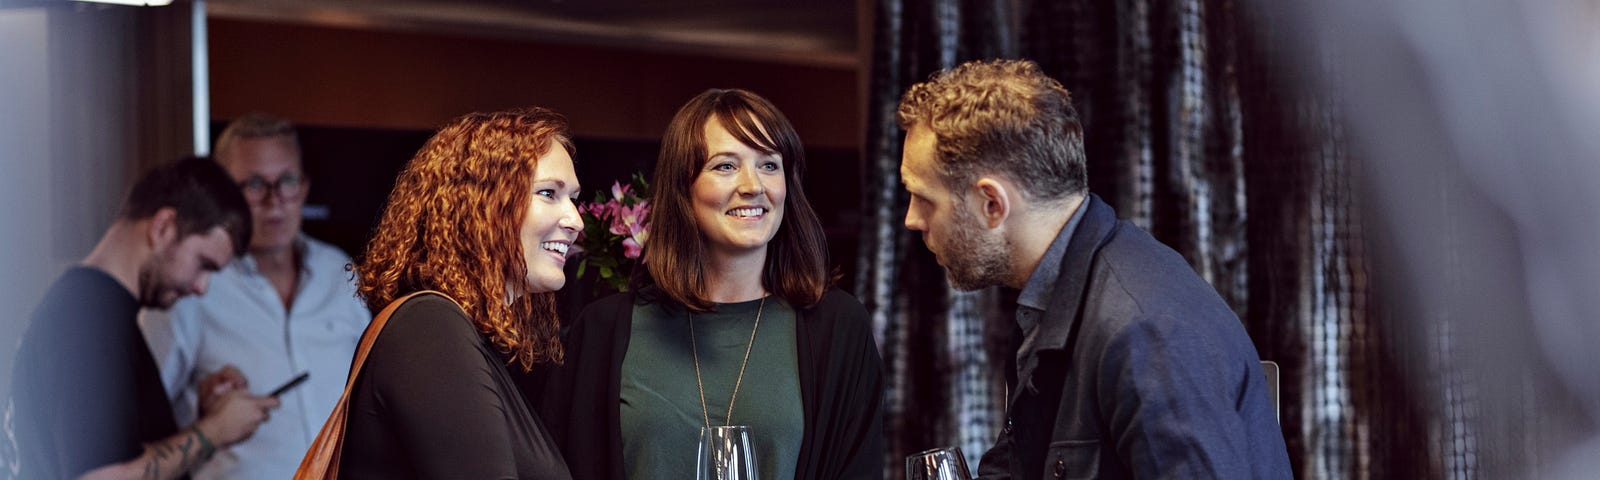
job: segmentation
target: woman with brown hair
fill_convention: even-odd
[[[526,371],[536,363],[560,363],[562,356],[553,292],[563,286],[566,251],[583,226],[572,199],[580,193],[571,157],[573,151],[564,117],[550,110],[533,108],[495,113],[473,113],[451,121],[429,140],[398,176],[383,217],[356,270],[360,280],[359,292],[374,313],[412,293],[430,290],[399,305],[376,340],[350,394],[347,425],[340,467],[341,478],[570,478],[566,468],[539,419],[532,412],[507,372],[508,365]]]
[[[567,363],[549,376],[538,404],[577,479],[680,479],[695,475],[697,436],[703,426],[749,425],[761,479],[877,478],[882,476],[881,365],[864,308],[853,297],[831,287],[823,228],[800,186],[806,163],[801,143],[787,119],[766,99],[744,90],[709,90],[690,100],[675,115],[667,129],[652,181],[650,237],[644,251],[645,271],[635,276],[632,292],[611,296],[586,308],[565,339]]]

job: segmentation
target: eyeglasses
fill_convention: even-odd
[[[293,173],[286,173],[272,182],[258,176],[251,176],[238,184],[247,199],[252,202],[257,202],[265,200],[269,192],[275,193],[279,200],[290,201],[299,199],[306,191],[302,188],[307,180],[303,174]]]

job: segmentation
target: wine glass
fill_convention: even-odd
[[[757,465],[748,426],[720,426],[701,429],[697,455],[696,480],[759,480]]]
[[[922,452],[906,457],[906,480],[970,480],[971,476],[968,469],[963,455],[958,447],[941,447]]]

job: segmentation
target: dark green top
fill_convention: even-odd
[[[759,309],[762,315],[734,405],[732,425],[749,425],[762,479],[793,478],[804,430],[797,356],[797,345],[794,309],[776,296],[764,300],[718,305],[714,311],[690,316],[680,307],[667,307],[659,304],[637,305],[633,308],[632,331],[621,370],[620,411],[624,468],[630,480],[693,478],[699,431],[705,425],[690,338],[690,322],[692,318],[707,408],[712,426],[726,425],[727,409]]]

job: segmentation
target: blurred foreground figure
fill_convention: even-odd
[[[166,309],[183,296],[205,293],[209,276],[244,250],[251,231],[248,206],[225,172],[209,159],[192,158],[154,169],[134,186],[117,218],[88,257],[57,279],[34,312],[17,357],[10,400],[5,407],[5,450],[17,456],[6,460],[4,473],[19,478],[178,478],[217,450],[249,437],[279,401],[269,397],[254,397],[245,389],[228,386],[208,393],[197,421],[180,431],[172,416],[154,361],[135,323],[139,307]]]
[[[1377,280],[1385,305],[1402,324],[1398,345],[1409,353],[1425,352],[1429,361],[1397,366],[1418,380],[1412,388],[1430,397],[1440,461],[1450,477],[1592,478],[1600,468],[1600,440],[1594,424],[1600,413],[1600,379],[1588,350],[1600,340],[1600,297],[1594,286],[1600,272],[1600,134],[1600,3],[1592,0],[1449,0],[1411,1],[1357,0],[1345,2],[1256,2],[1256,7],[1298,18],[1301,45],[1292,54],[1326,91],[1339,101],[1358,158],[1364,160],[1369,213],[1381,257]]]

